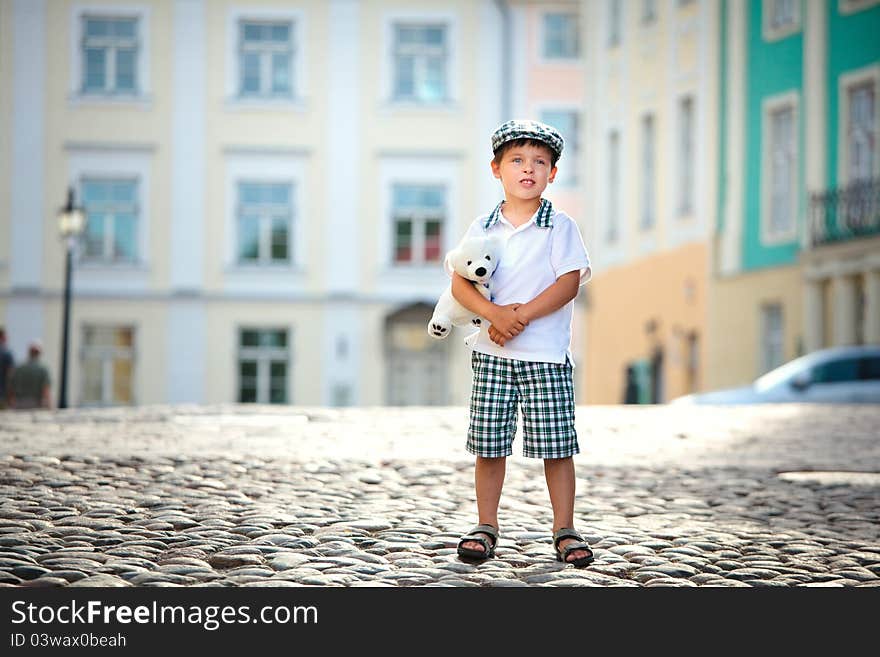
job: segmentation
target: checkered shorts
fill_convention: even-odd
[[[473,380],[470,404],[470,422],[466,447],[469,452],[484,457],[501,457],[512,455],[512,444],[516,433],[517,407],[521,407],[523,418],[523,456],[535,458],[564,458],[579,453],[574,417],[574,395],[571,363],[533,362],[502,358],[474,351],[472,355]]]

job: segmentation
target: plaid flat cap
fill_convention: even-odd
[[[564,141],[559,131],[549,125],[535,121],[514,119],[501,124],[494,132],[491,139],[493,152],[497,152],[498,148],[506,142],[522,139],[532,139],[546,143],[560,158],[563,150]]]

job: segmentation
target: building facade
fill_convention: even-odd
[[[880,5],[872,1],[789,2],[782,0],[754,0],[722,3],[720,151],[718,217],[714,242],[710,313],[710,343],[707,383],[710,388],[742,384],[801,354],[826,346],[880,342],[880,283],[878,277],[878,187],[880,108],[877,101],[880,45],[874,36],[880,29]]]
[[[442,3],[340,0],[0,0],[0,168],[0,289],[0,318],[18,356],[31,338],[42,337],[55,379],[60,356],[64,250],[55,219],[70,187],[87,214],[87,228],[78,245],[74,268],[68,399],[71,405],[256,402],[312,405],[461,404],[469,397],[470,370],[461,330],[441,343],[427,338],[426,325],[436,299],[448,282],[439,263],[476,215],[494,208],[503,191],[489,171],[491,131],[514,111],[561,123],[571,167],[549,197],[577,214],[580,59],[578,2],[533,3],[460,0]],[[525,68],[513,61],[525,43],[530,50]],[[529,103],[534,94],[546,94],[546,105]]]
[[[583,4],[592,12],[586,25],[587,59],[587,205],[589,242],[593,245],[594,277],[587,290],[586,352],[588,373],[585,398],[588,403],[661,402],[703,387],[707,323],[708,243],[717,181],[713,173],[717,104],[715,65],[717,58],[717,3],[699,0],[667,2],[610,0]]]

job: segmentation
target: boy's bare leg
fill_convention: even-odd
[[[475,485],[479,520],[477,524],[488,524],[498,528],[499,524],[497,516],[499,503],[506,471],[506,457],[490,458],[477,456],[475,466]],[[477,551],[484,551],[483,545],[474,541],[466,541],[462,547]],[[482,534],[491,545],[493,539],[489,535]]]
[[[544,459],[544,470],[554,516],[553,527],[554,533],[561,528],[574,528],[575,471],[572,457],[557,459]],[[576,550],[569,555],[567,561],[571,561],[588,556],[589,553],[583,550]],[[564,549],[565,545],[576,541],[570,538],[561,540],[559,546],[560,550]]]

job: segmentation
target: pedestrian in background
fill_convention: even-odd
[[[626,381],[624,397],[624,404],[639,404],[639,392],[635,369],[634,365],[628,365],[626,371]]]
[[[7,341],[5,329],[0,326],[0,410],[7,408],[9,403],[9,389],[10,381],[14,366],[14,359],[12,353],[7,347]]]
[[[27,363],[16,368],[11,379],[11,396],[10,403],[11,407],[18,409],[50,408],[50,378],[48,369],[39,361],[43,346],[39,340],[33,340],[29,346],[29,355]]]

